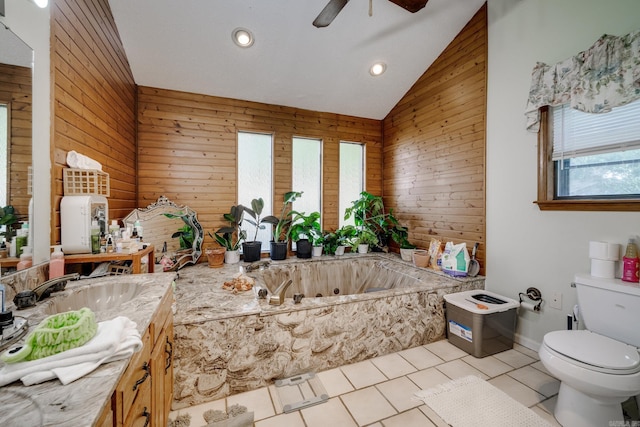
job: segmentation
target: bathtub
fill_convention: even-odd
[[[244,264],[228,265],[221,269],[209,269],[205,264],[182,269],[175,289],[176,305],[174,320],[175,339],[174,410],[270,385],[277,379],[311,371],[317,372],[422,345],[441,339],[445,332],[443,294],[484,288],[484,277],[452,278],[441,273],[414,267],[394,254],[326,256],[309,260],[290,259],[271,263],[267,268],[247,273],[257,281],[254,290],[236,294],[221,288],[222,283],[238,273]],[[258,297],[258,289],[265,288],[272,292],[286,279],[293,279],[282,305],[275,306]],[[294,303],[293,294],[304,294],[300,303]]]

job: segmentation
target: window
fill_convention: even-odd
[[[263,198],[264,206],[261,217],[268,215],[272,212],[272,166],[273,138],[271,134],[266,134],[243,132],[238,132],[238,203],[251,208],[252,199]],[[271,238],[271,226],[267,223],[265,229],[259,230],[257,234],[254,226],[245,221],[242,226],[247,232],[247,241],[257,240],[262,242],[262,251],[268,251]]]
[[[349,224],[353,225],[353,216],[347,221],[344,220],[344,213],[346,209],[351,206],[353,201],[359,198],[360,194],[364,189],[364,147],[362,144],[347,142],[340,142],[340,170],[339,187],[340,191],[339,206],[339,223],[340,227]]]
[[[539,133],[540,160],[538,205],[543,209],[582,210],[640,210],[640,123],[637,119],[640,115],[640,100],[615,108],[610,113],[596,114],[585,113],[571,108],[567,105],[546,108],[542,110],[543,125]]]
[[[297,200],[293,204],[293,209],[300,212],[305,212],[307,215],[316,211],[322,213],[321,201],[322,199],[322,141],[319,139],[314,139],[294,137],[292,149],[292,191],[296,191],[303,192],[303,197]]]
[[[0,104],[0,206],[4,207],[7,203],[8,197],[7,198],[8,184],[8,111],[7,104]]]

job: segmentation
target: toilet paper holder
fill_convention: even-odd
[[[524,302],[524,298],[527,298],[538,303],[534,305],[534,311],[540,311],[542,302],[543,302],[540,290],[534,287],[530,287],[526,289],[526,293],[520,292],[519,295],[519,302],[522,303]]]

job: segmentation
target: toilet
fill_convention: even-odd
[[[616,279],[605,279],[584,275],[575,275],[575,283],[580,311],[586,329],[554,331],[545,335],[539,353],[541,361],[547,370],[561,381],[554,417],[563,427],[608,426],[624,421],[621,404],[629,398],[640,394],[640,287],[636,284],[627,283]]]

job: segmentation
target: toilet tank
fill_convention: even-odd
[[[638,321],[640,310],[640,286],[617,279],[603,279],[584,274],[575,276],[575,282],[580,312],[584,322],[584,327],[593,332],[609,337],[636,347],[640,347],[640,325]]]

